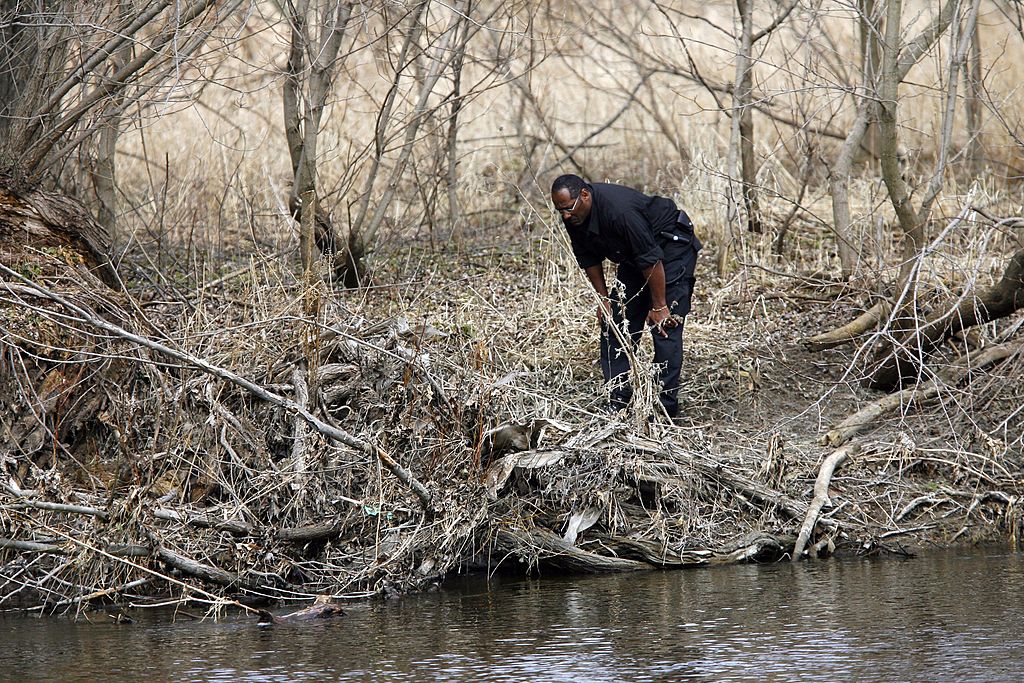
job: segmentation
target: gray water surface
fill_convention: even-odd
[[[169,614],[135,610],[136,624],[116,625],[94,615],[93,622],[0,616],[0,681],[498,681],[736,681],[745,680],[892,681],[1024,681],[1024,555],[1003,550],[926,554],[912,560],[848,560],[589,577],[555,577],[532,580],[467,580],[434,593],[381,602],[353,604],[341,621],[260,629],[251,618],[232,615],[217,621],[169,620]]]

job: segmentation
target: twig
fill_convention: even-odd
[[[79,604],[118,593],[120,593],[147,585],[153,581],[153,577],[144,577],[113,587],[94,591],[90,593],[73,598],[67,599],[48,605],[40,605],[29,609],[28,611],[40,611],[46,609],[54,610],[60,607]]]

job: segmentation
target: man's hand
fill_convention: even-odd
[[[606,320],[610,320],[613,316],[612,312],[611,303],[609,299],[605,297],[601,297],[601,302],[598,307],[597,315],[599,326],[600,328],[605,324]]]
[[[661,337],[668,337],[667,329],[675,327],[679,324],[672,315],[668,305],[652,308],[649,312],[646,319],[648,325],[650,325]]]
[[[665,290],[666,286],[663,263],[659,261],[643,271],[649,288],[651,300],[651,308],[646,317],[646,322],[662,337],[668,337],[666,329],[674,327],[679,324],[673,317],[669,306],[666,302]]]

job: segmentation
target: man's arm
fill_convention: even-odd
[[[599,323],[603,322],[606,315],[611,316],[611,309],[609,296],[604,275],[604,269],[603,264],[599,264],[583,269],[601,300],[598,310],[598,317]],[[664,299],[664,281],[662,288]]]
[[[666,301],[666,277],[663,262],[664,252],[654,237],[652,228],[641,214],[636,210],[625,212],[618,217],[617,224],[634,255],[633,260],[636,266],[640,268],[646,280],[650,296],[651,306],[646,319],[647,323],[655,329],[658,334],[667,337],[666,327],[670,328],[678,324],[672,317]]]
[[[651,301],[651,308],[647,316],[647,323],[656,329],[661,336],[668,337],[664,327],[674,327],[677,323],[672,317],[666,299],[666,280],[663,264],[660,260],[642,271],[646,279]]]

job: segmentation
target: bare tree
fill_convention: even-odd
[[[424,124],[439,105],[431,101],[441,76],[455,64],[462,65],[462,51],[451,46],[460,28],[469,21],[469,0],[462,0],[451,6],[449,19],[444,29],[426,49],[419,48],[418,42],[424,31],[423,13],[430,1],[426,0],[417,5],[410,18],[395,74],[393,86],[378,115],[374,153],[369,172],[365,177],[357,209],[349,229],[348,252],[352,274],[346,282],[359,281],[365,269],[364,258],[376,241],[392,201],[411,158],[414,145]],[[397,129],[388,129],[396,123],[394,107],[395,95],[406,66],[418,60],[422,60],[423,71],[416,83],[410,111],[398,124]],[[397,152],[378,196],[374,190],[381,176],[388,147],[393,142],[397,143]],[[482,22],[472,24],[470,35],[483,26]],[[377,202],[370,201],[377,195]]]
[[[70,2],[35,2],[35,11],[26,11],[27,2],[9,2],[7,22],[19,33],[29,33],[34,44],[24,55],[11,54],[2,61],[17,65],[11,71],[11,84],[6,86],[17,95],[5,113],[4,124],[9,133],[0,153],[27,174],[38,174],[51,170],[96,130],[92,116],[115,95],[125,96],[115,109],[121,111],[165,83],[185,61],[204,45],[211,32],[243,4],[243,0],[195,0],[175,6],[171,0],[152,0],[138,4],[124,14],[109,11],[104,2],[90,7]],[[150,40],[136,42],[136,56],[100,79],[103,67],[124,43],[137,40],[144,31],[150,34]],[[72,40],[82,48],[77,59],[69,61],[63,57]],[[18,42],[8,44],[5,53],[17,52]]]
[[[753,0],[736,0],[741,30],[735,62],[735,80],[733,92],[733,108],[731,114],[732,125],[727,160],[727,173],[729,181],[727,224],[729,236],[719,249],[717,267],[720,274],[727,272],[732,247],[739,239],[740,207],[736,195],[734,179],[741,177],[740,191],[746,211],[748,224],[752,229],[756,224],[760,233],[758,219],[753,212],[757,205],[755,188],[756,171],[753,167],[753,130],[752,115],[748,106],[752,91],[752,78],[751,53],[753,41]],[[740,166],[741,159],[750,163],[742,167],[742,178]]]
[[[45,179],[57,179],[65,162],[85,143],[95,140],[99,158],[92,174],[99,205],[101,222],[108,231],[113,227],[114,166],[113,155],[124,112],[155,94],[167,98],[184,87],[182,68],[201,51],[217,28],[233,17],[246,0],[126,0],[86,3],[69,0],[3,0],[0,4],[0,171],[11,183],[31,185]]]
[[[340,0],[286,0],[283,7],[290,27],[290,44],[283,95],[284,123],[293,176],[289,205],[295,219],[301,221],[304,208],[303,197],[314,204],[316,246],[325,256],[333,261],[331,271],[343,277],[345,270],[344,256],[337,254],[335,232],[328,214],[316,199],[317,177],[317,144],[322,120],[340,47],[353,11],[353,3]]]
[[[951,148],[958,87],[966,58],[972,44],[980,0],[970,0],[964,21],[953,21],[952,49],[944,92],[944,106],[935,166],[919,208],[915,210],[898,160],[898,85],[902,81],[900,64],[901,52],[902,0],[888,0],[884,47],[879,93],[880,99],[879,125],[882,174],[903,235],[902,261],[897,284],[898,299],[891,315],[895,348],[881,350],[882,358],[893,354],[921,358],[925,353],[919,344],[908,348],[902,342],[918,325],[918,312],[911,292],[915,287],[914,277],[926,243],[926,225],[936,199],[942,187]],[[868,383],[874,386],[892,385],[888,373],[876,371]]]
[[[929,24],[911,40],[903,43],[901,19],[902,9],[900,0],[878,5],[875,0],[863,0],[859,6],[858,22],[865,35],[862,41],[862,82],[857,90],[855,117],[833,165],[829,169],[834,225],[843,276],[848,278],[855,272],[860,256],[856,246],[858,241],[853,233],[849,202],[849,185],[856,155],[872,122],[879,121],[883,172],[891,201],[898,215],[903,212],[900,222],[903,229],[912,231],[904,244],[913,254],[920,245],[920,235],[912,232],[921,226],[907,205],[909,195],[899,167],[895,112],[897,91],[911,70],[931,48],[951,23],[958,0],[947,0]],[[856,320],[841,327],[818,335],[807,341],[812,348],[822,349],[845,343],[873,327],[891,311],[891,302],[882,298]],[[883,65],[874,65],[875,49],[873,42],[883,29],[885,37],[879,43]],[[880,118],[887,116],[889,121],[881,123]],[[904,264],[912,264],[912,258],[908,258]],[[883,102],[889,111],[882,111]]]
[[[736,78],[733,88],[732,124],[729,152],[729,175],[731,179],[739,177],[742,189],[743,209],[747,231],[761,234],[764,230],[761,214],[757,181],[758,163],[755,151],[755,134],[753,114],[754,86],[753,78],[754,70],[753,46],[781,26],[796,7],[798,0],[790,0],[787,5],[780,6],[780,12],[766,28],[754,33],[754,0],[735,0],[740,22],[740,31],[736,61]],[[730,226],[737,226],[741,223],[735,201],[735,192],[730,189]],[[719,253],[718,271],[725,272],[728,249],[722,249]],[[738,158],[740,168],[735,167]],[[734,231],[734,240],[738,237]]]
[[[121,92],[114,95],[105,103],[97,117],[97,128],[94,138],[95,159],[91,163],[90,175],[98,206],[96,211],[98,221],[113,237],[116,233],[117,202],[116,191],[116,158],[117,144],[121,131],[122,113],[125,94]],[[131,58],[133,44],[126,42],[113,53],[108,60],[107,72],[115,72],[126,64]],[[121,0],[121,14],[126,14],[130,11],[129,2]]]

